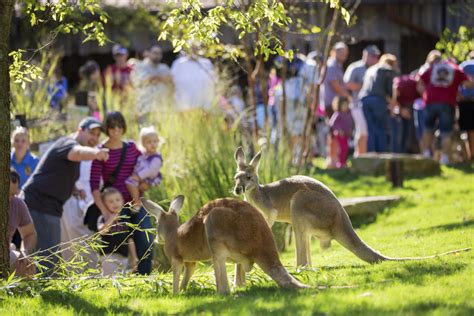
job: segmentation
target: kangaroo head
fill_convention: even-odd
[[[170,232],[177,231],[179,226],[178,213],[182,207],[184,200],[184,196],[180,195],[173,199],[170,205],[169,211],[167,212],[159,205],[153,201],[141,198],[142,203],[146,211],[150,214],[156,218],[157,228],[157,232],[160,237],[164,238],[166,234]]]
[[[258,184],[258,167],[261,156],[261,152],[258,152],[252,159],[247,166],[246,161],[245,154],[242,147],[238,147],[235,153],[235,158],[237,165],[237,171],[234,177],[235,181],[234,194],[239,195],[251,190],[255,188]]]

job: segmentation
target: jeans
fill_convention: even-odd
[[[150,274],[152,269],[152,247],[155,236],[154,232],[150,230],[154,229],[153,228],[151,218],[148,214],[143,207],[142,207],[137,214],[132,214],[130,219],[132,224],[138,225],[139,229],[134,231],[133,235],[133,239],[135,243],[137,254],[139,260],[138,269],[138,273],[142,275]]]
[[[47,276],[51,275],[55,266],[58,262],[58,257],[61,256],[59,246],[61,239],[60,218],[52,215],[46,214],[37,210],[30,209],[30,213],[37,233],[37,249],[38,251],[37,256],[41,258],[38,263],[41,271],[44,271]]]
[[[412,123],[412,119],[407,119],[399,116],[390,118],[390,126],[391,130],[390,139],[390,148],[391,152],[398,153],[408,153],[408,147],[410,139]]]
[[[387,125],[388,113],[387,103],[385,99],[381,97],[375,96],[367,96],[362,99],[363,109],[364,115],[366,119],[367,123],[368,131],[368,152],[385,152],[386,150]]]
[[[415,123],[416,135],[418,140],[421,140],[424,132],[424,109],[420,110],[416,110],[415,108],[414,113],[414,119]]]
[[[436,125],[436,121],[439,120],[439,127],[441,134],[442,138],[447,137],[450,135],[453,129],[454,121],[454,108],[448,104],[427,104],[427,105],[424,111],[425,120],[424,121],[424,126],[427,132],[434,132]]]

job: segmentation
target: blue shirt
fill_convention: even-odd
[[[474,60],[469,60],[460,64],[460,67],[464,72],[470,79],[470,80],[474,80]],[[470,99],[474,99],[474,88],[465,88],[461,87],[460,89],[461,95],[465,97]]]
[[[26,153],[22,161],[18,163],[15,159],[15,156],[13,151],[12,150],[11,157],[11,167],[12,167],[16,170],[20,177],[20,182],[19,187],[21,188],[33,172],[37,165],[39,161],[39,159],[28,151]]]

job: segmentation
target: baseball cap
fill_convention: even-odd
[[[102,126],[101,122],[97,119],[93,117],[87,117],[83,119],[82,119],[79,124],[78,127],[81,129],[87,129],[102,128]]]
[[[364,51],[365,51],[370,54],[373,55],[380,55],[381,53],[377,46],[375,45],[370,45],[366,47],[365,47]]]
[[[112,54],[115,55],[123,55],[128,54],[128,50],[124,47],[118,44],[117,44],[113,46],[112,50]]]
[[[349,47],[343,42],[337,42],[333,47],[334,50],[345,49]]]

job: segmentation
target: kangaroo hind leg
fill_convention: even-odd
[[[226,267],[226,258],[222,256],[213,256],[213,262],[215,274],[217,291],[220,294],[227,294],[230,292],[228,282]]]
[[[295,229],[296,252],[297,262],[297,266],[311,266],[310,245],[310,236],[307,232]]]

